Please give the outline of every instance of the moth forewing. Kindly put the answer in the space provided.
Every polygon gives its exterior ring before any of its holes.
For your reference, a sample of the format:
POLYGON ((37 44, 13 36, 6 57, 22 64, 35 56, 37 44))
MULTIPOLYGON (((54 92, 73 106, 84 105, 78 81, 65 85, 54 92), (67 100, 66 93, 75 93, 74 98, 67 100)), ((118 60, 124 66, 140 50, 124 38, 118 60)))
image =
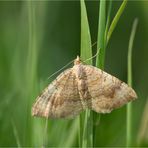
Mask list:
POLYGON ((89 65, 84 65, 78 56, 74 62, 73 68, 68 69, 61 73, 43 92, 40 96, 38 96, 36 101, 32 108, 32 115, 35 116, 54 118, 72 118, 79 114, 79 113, 87 108, 91 109, 99 113, 110 113, 114 109, 118 108, 131 101, 137 98, 135 91, 129 86, 125 83, 121 81, 117 78, 93 66, 89 65))

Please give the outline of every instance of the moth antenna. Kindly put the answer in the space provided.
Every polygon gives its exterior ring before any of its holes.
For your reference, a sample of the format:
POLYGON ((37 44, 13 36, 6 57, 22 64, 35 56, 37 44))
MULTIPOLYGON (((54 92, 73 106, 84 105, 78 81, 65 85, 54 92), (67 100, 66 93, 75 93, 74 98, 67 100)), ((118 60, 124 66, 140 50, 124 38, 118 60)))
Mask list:
POLYGON ((50 79, 50 78, 58 73, 62 70, 69 65, 75 61, 73 60, 71 61, 64 66, 60 69, 54 73, 49 76, 48 79, 50 79))
POLYGON ((99 54, 100 48, 96 51, 98 52, 93 56, 85 60, 84 62, 88 61, 94 58, 99 54))
MULTIPOLYGON (((60 69, 54 73, 49 76, 48 79, 49 79, 58 73, 62 70, 69 65, 75 61, 73 60, 71 61, 60 69)), ((88 60, 90 60, 97 56, 99 54, 100 48, 95 55, 90 58, 89 58, 82 62, 90 61, 88 60)), ((94 42, 92 45, 92 47, 96 45, 97 43, 98 42, 94 42)))
POLYGON ((95 42, 90 46, 92 47, 96 45, 97 43, 97 41, 95 42))

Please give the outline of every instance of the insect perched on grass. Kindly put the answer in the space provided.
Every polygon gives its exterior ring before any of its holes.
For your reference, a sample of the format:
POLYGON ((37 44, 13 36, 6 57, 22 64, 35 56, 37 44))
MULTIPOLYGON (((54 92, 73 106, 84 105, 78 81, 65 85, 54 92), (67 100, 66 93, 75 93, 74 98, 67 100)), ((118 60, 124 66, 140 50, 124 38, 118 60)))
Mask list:
POLYGON ((48 85, 46 89, 42 92, 40 96, 38 96, 36 101, 32 108, 32 115, 37 116, 49 118, 72 118, 77 115, 82 111, 88 108, 98 113, 110 113, 114 109, 118 108, 131 101, 137 98, 135 91, 125 83, 121 81, 115 77, 93 66, 89 65, 84 65, 80 59, 78 55, 74 62, 74 66, 66 70, 59 75, 52 83, 48 85))

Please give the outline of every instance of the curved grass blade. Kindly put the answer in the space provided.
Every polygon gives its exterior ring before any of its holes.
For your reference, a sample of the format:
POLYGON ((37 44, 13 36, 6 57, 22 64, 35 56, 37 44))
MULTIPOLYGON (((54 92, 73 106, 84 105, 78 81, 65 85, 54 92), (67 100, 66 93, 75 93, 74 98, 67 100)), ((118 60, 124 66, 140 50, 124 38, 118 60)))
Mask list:
MULTIPOLYGON (((80 54, 82 59, 85 60, 91 57, 92 57, 91 41, 91 37, 90 34, 88 21, 86 8, 84 0, 82 0, 80 1, 81 11, 81 49, 80 54)), ((80 125, 79 146, 86 147, 93 147, 93 118, 92 111, 88 110, 87 109, 84 115, 83 112, 80 116, 80 125)), ((92 60, 88 60, 90 61, 87 61, 87 64, 92 64, 92 60)))
MULTIPOLYGON (((137 27, 138 23, 138 19, 135 19, 133 24, 131 33, 129 42, 128 53, 128 62, 127 60, 128 66, 127 64, 128 68, 128 85, 132 87, 132 54, 133 44, 134 40, 137 27)), ((133 146, 131 145, 132 143, 132 104, 131 102, 127 104, 127 132, 126 139, 127 147, 133 146)))
POLYGON ((112 6, 112 0, 109 0, 108 10, 106 23, 105 34, 105 43, 107 47, 107 42, 106 44, 107 40, 107 35, 109 28, 110 22, 110 18, 112 6))
POLYGON ((127 0, 124 0, 121 5, 116 14, 109 28, 107 36, 107 43, 108 43, 111 36, 120 18, 123 12, 124 11, 127 4, 127 0))

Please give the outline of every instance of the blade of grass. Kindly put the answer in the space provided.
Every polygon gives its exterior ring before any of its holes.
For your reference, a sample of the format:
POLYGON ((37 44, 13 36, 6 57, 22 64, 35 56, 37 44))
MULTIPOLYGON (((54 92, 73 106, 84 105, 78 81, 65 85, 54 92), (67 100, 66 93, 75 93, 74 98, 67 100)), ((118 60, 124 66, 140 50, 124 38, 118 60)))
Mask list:
POLYGON ((105 32, 106 16, 106 1, 104 0, 100 0, 100 4, 99 15, 98 32, 97 47, 97 48, 99 51, 100 49, 99 54, 96 59, 96 67, 98 67, 102 69, 104 68, 104 64, 105 52, 105 32))
MULTIPOLYGON (((106 18, 106 1, 102 0, 100 0, 100 4, 99 17, 98 36, 97 45, 97 49, 100 49, 99 54, 97 57, 96 62, 96 67, 98 67, 102 69, 104 69, 105 53, 106 47, 109 40, 117 24, 117 21, 118 23, 120 17, 123 12, 127 2, 127 0, 124 0, 116 14, 109 28, 110 18, 112 4, 112 0, 110 1, 109 2, 108 12, 107 21, 106 18)), ((95 112, 94 114, 94 121, 92 122, 96 123, 94 125, 94 129, 93 127, 94 131, 97 124, 98 125, 100 121, 100 115, 98 119, 97 115, 98 116, 95 112)))
POLYGON ((78 130, 78 126, 77 126, 79 122, 79 118, 76 118, 72 124, 71 127, 69 136, 67 140, 68 141, 65 141, 64 147, 72 147, 77 136, 78 130))
MULTIPOLYGON (((138 23, 138 19, 135 19, 133 24, 131 33, 129 41, 128 54, 128 62, 127 60, 128 66, 127 64, 128 70, 128 85, 132 87, 132 52, 133 44, 134 40, 137 27, 138 23)), ((128 103, 127 108, 127 132, 126 139, 127 147, 133 146, 131 145, 132 143, 132 104, 130 103, 128 103)))
MULTIPOLYGON (((85 60, 91 57, 92 57, 91 41, 91 37, 90 34, 88 21, 86 8, 84 0, 81 0, 81 49, 80 54, 82 59, 85 60)), ((90 60, 86 62, 88 63, 86 64, 92 64, 92 61, 90 60)))
POLYGON ((13 131, 16 141, 17 145, 18 148, 22 147, 21 146, 20 141, 18 133, 18 131, 15 124, 13 120, 10 122, 12 123, 13 131))
POLYGON ((144 143, 145 141, 145 144, 148 140, 148 131, 147 133, 148 129, 148 115, 147 117, 148 109, 148 98, 147 98, 144 108, 141 119, 138 133, 137 140, 138 147, 142 147, 142 143, 144 143))
POLYGON ((111 36, 120 18, 123 12, 124 11, 127 4, 127 0, 124 0, 121 5, 116 14, 109 28, 107 36, 107 43, 108 43, 111 36))
POLYGON ((27 142, 26 140, 26 145, 31 145, 37 143, 36 136, 33 135, 35 135, 33 130, 32 130, 34 126, 31 125, 33 125, 33 121, 31 115, 31 107, 32 99, 33 99, 35 95, 36 81, 37 62, 38 52, 36 44, 37 44, 36 26, 35 13, 36 6, 34 2, 33 1, 29 1, 27 2, 26 2, 28 10, 28 46, 27 56, 26 63, 26 92, 25 97, 28 98, 26 106, 27 112, 26 110, 27 115, 26 124, 26 135, 25 135, 27 142))
MULTIPOLYGON (((28 33, 29 37, 28 44, 28 52, 26 66, 26 73, 27 91, 27 95, 26 95, 29 100, 27 105, 27 109, 28 123, 29 124, 28 128, 27 128, 30 133, 30 137, 28 138, 31 145, 41 145, 44 141, 43 142, 44 139, 40 137, 40 133, 44 131, 43 124, 41 120, 34 120, 33 116, 32 118, 31 115, 31 110, 32 104, 39 88, 39 84, 37 84, 37 65, 38 61, 39 49, 41 45, 43 37, 43 31, 42 29, 44 25, 45 19, 45 15, 46 9, 47 7, 45 2, 43 6, 43 4, 39 2, 39 4, 38 4, 32 0, 27 2, 28 6, 28 33), (38 15, 38 11, 40 14, 40 16, 39 17, 38 15), (42 24, 40 23, 41 21, 42 23, 42 24)), ((47 137, 44 138, 47 139, 47 137)))
POLYGON ((28 2, 29 6, 29 13, 28 11, 29 15, 29 36, 28 51, 28 57, 27 62, 28 60, 27 67, 27 73, 28 87, 30 87, 29 90, 32 91, 33 85, 35 80, 35 76, 37 64, 37 53, 36 48, 37 50, 36 45, 36 32, 35 17, 35 4, 31 1, 28 2))
POLYGON ((111 12, 112 6, 112 0, 109 0, 109 4, 108 9, 107 18, 105 32, 105 43, 106 45, 107 38, 107 34, 109 29, 110 21, 111 12))
MULTIPOLYGON (((85 60, 91 57, 92 57, 91 41, 91 37, 90 34, 88 21, 86 8, 84 0, 80 0, 81 12, 81 49, 80 54, 82 59, 85 60)), ((88 110, 87 109, 84 116, 83 112, 80 116, 80 125, 79 146, 82 147, 93 147, 93 120, 92 111, 88 110)), ((92 61, 90 60, 91 61, 87 61, 88 64, 92 64, 92 61)))
MULTIPOLYGON (((105 31, 106 25, 105 27, 106 21, 106 1, 104 0, 100 0, 99 16, 98 31, 97 46, 97 50, 99 50, 99 53, 97 57, 96 58, 96 67, 98 67, 102 69, 104 69, 104 65, 105 51, 105 31)), ((100 119, 101 115, 94 112, 93 115, 94 118, 93 119, 94 127, 93 128, 94 132, 93 130, 94 134, 94 146, 96 146, 95 143, 96 137, 96 133, 95 133, 97 125, 100 123, 100 119)))

